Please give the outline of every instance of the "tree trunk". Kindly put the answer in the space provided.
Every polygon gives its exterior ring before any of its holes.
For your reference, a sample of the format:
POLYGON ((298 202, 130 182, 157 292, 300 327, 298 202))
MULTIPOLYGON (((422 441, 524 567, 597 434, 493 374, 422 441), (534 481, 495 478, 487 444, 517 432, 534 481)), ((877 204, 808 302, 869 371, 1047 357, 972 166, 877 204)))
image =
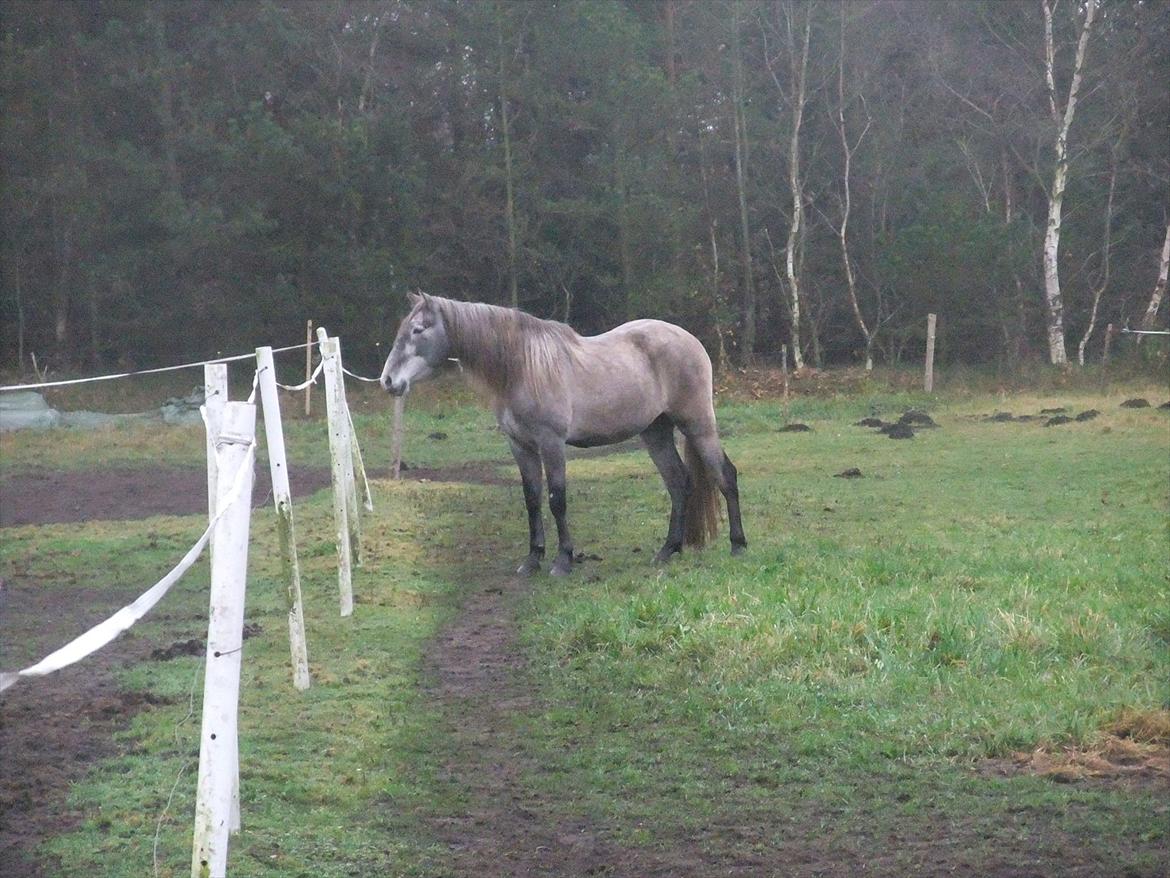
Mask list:
POLYGON ((845 8, 843 4, 840 11, 839 55, 838 62, 836 125, 843 152, 842 187, 842 212, 840 225, 837 230, 851 308, 857 325, 863 337, 865 345, 865 370, 870 373, 873 368, 873 337, 860 308, 856 287, 856 282, 849 251, 847 232, 851 211, 851 174, 852 158, 869 128, 869 121, 858 137, 856 144, 850 145, 847 134, 845 114, 844 77, 845 55, 845 8))
POLYGON ((742 324, 740 342, 740 360, 747 366, 753 361, 756 332, 756 303, 752 267, 750 226, 746 194, 746 181, 748 154, 745 111, 745 89, 741 46, 740 42, 741 0, 735 0, 733 7, 732 42, 733 56, 733 95, 735 158, 736 179, 741 233, 741 251, 740 256, 743 288, 742 297, 742 324))
POLYGON ((1158 277, 1151 296, 1149 304, 1141 322, 1141 330, 1150 331, 1154 329, 1156 318, 1167 289, 1168 277, 1170 273, 1170 223, 1168 223, 1160 258, 1158 277))
POLYGON ((155 7, 151 13, 155 46, 158 77, 158 85, 157 112, 162 135, 164 165, 168 186, 177 195, 180 191, 180 176, 177 156, 178 150, 178 140, 177 127, 174 111, 174 95, 169 57, 166 41, 165 7, 155 7))
POLYGON ((633 256, 630 238, 632 226, 629 197, 629 190, 625 170, 625 150, 620 129, 616 137, 618 142, 615 159, 615 179, 619 199, 618 230, 625 317, 626 321, 634 319, 634 279, 633 256))
POLYGON ((1059 247, 1061 232, 1063 197, 1067 185, 1069 169, 1068 136, 1074 115, 1088 41, 1097 5, 1097 0, 1087 0, 1085 7, 1085 18, 1077 46, 1072 77, 1063 111, 1059 109, 1055 78, 1055 48, 1052 17, 1055 0, 1041 0, 1045 23, 1045 72, 1051 115, 1057 126, 1057 135, 1054 145, 1055 164, 1051 188, 1048 194, 1048 214, 1043 249, 1043 260, 1047 330, 1050 363, 1061 366, 1067 362, 1063 318, 1063 302, 1059 276, 1059 247))
POLYGON ((1077 357, 1078 365, 1085 366, 1085 350, 1094 331, 1102 296, 1109 283, 1111 251, 1111 236, 1114 196, 1117 173, 1117 144, 1111 152, 1110 180, 1105 212, 1102 248, 1103 249, 1101 275, 1098 282, 1093 286, 1093 298, 1089 322, 1078 345, 1077 357))
POLYGON ((799 371, 804 365, 800 341, 801 288, 802 274, 797 267, 797 250, 802 247, 805 233, 803 182, 800 165, 800 139, 806 96, 806 85, 811 23, 811 8, 806 8, 802 48, 798 58, 792 39, 791 7, 788 13, 789 54, 793 80, 792 114, 793 118, 789 150, 789 181, 792 198, 792 215, 786 247, 786 271, 791 299, 791 333, 794 364, 799 371))
POLYGON ((506 196, 505 213, 508 237, 507 253, 508 265, 509 300, 511 307, 515 308, 519 307, 516 263, 517 259, 517 244, 510 126, 508 106, 505 44, 503 28, 503 6, 497 2, 497 28, 499 59, 499 96, 501 108, 501 120, 504 151, 506 196))

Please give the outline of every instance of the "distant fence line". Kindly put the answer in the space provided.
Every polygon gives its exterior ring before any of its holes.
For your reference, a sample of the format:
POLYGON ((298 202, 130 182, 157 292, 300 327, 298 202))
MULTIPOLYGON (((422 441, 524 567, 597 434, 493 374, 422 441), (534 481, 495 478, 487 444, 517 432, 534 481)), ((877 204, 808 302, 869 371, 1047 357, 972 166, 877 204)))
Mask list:
MULTIPOLYGON (((90 383, 175 371, 217 364, 222 364, 256 358, 255 352, 163 367, 56 381, 0 386, 0 392, 27 390, 34 390, 90 383)), ((318 342, 313 342, 273 349, 274 354, 317 346, 318 342)))

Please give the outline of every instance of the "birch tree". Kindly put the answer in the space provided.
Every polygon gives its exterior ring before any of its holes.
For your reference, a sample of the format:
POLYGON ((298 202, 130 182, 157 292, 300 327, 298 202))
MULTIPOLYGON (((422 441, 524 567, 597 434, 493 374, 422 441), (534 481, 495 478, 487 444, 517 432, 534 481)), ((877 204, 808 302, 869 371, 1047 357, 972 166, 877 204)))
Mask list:
POLYGON ((1045 81, 1051 118, 1057 129, 1053 145, 1054 163, 1051 186, 1048 191, 1048 213, 1043 248, 1043 263, 1047 332, 1050 363, 1063 366, 1067 361, 1064 333, 1064 309, 1059 273, 1059 249, 1062 226, 1063 201, 1069 175, 1069 134, 1075 114, 1082 78, 1082 72, 1098 0, 1085 0, 1084 18, 1076 48, 1071 77, 1067 91, 1063 96, 1059 93, 1056 78, 1056 64, 1057 46, 1054 34, 1053 17, 1059 0, 1040 0, 1044 17, 1045 81))
POLYGON ((748 366, 753 361, 756 333, 756 298, 752 266, 750 221, 747 202, 746 187, 748 148, 745 105, 746 93, 741 36, 742 18, 742 0, 734 0, 732 22, 732 96, 734 124, 735 170, 741 241, 740 255, 742 279, 742 321, 740 343, 741 361, 748 366))
POLYGON ((800 254, 806 233, 804 181, 801 170, 801 135, 806 104, 812 5, 805 5, 803 26, 794 21, 795 13, 791 2, 777 8, 778 17, 783 14, 782 30, 785 36, 789 69, 787 88, 776 70, 777 59, 771 57, 765 45, 765 61, 770 75, 778 91, 787 104, 791 119, 788 147, 788 183, 791 200, 791 212, 785 251, 785 278, 789 296, 790 335, 795 367, 800 370, 804 365, 801 340, 801 308, 802 300, 800 254))
POLYGON ((1170 224, 1168 222, 1160 256, 1158 275, 1149 303, 1141 322, 1141 329, 1145 331, 1154 330, 1156 318, 1165 295, 1170 271, 1170 224))
POLYGON ((867 372, 873 370, 873 349, 880 313, 876 315, 873 330, 867 323, 860 306, 857 290, 857 283, 849 248, 848 229, 852 206, 851 178, 853 158, 873 122, 866 111, 866 123, 851 144, 847 127, 845 85, 846 19, 844 3, 840 9, 838 62, 837 69, 837 105, 831 112, 842 149, 841 187, 841 211, 839 224, 835 226, 843 264, 849 301, 855 322, 864 339, 865 347, 865 368, 867 372))
POLYGON ((505 218, 507 230, 507 248, 509 303, 514 309, 519 306, 517 271, 517 242, 510 119, 509 114, 507 56, 504 33, 504 6, 497 1, 496 18, 498 61, 498 93, 500 109, 501 135, 503 144, 505 179, 505 218))

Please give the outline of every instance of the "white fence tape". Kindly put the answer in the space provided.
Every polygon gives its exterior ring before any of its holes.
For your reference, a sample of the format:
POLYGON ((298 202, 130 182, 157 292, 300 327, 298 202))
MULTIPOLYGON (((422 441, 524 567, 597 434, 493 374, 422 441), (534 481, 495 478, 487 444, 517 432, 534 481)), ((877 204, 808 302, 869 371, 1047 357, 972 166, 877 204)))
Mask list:
POLYGON ((315 384, 323 369, 324 365, 323 359, 318 364, 309 379, 298 385, 292 386, 281 384, 277 381, 276 386, 288 392, 298 392, 303 391, 311 385, 315 384))
MULTIPOLYGON (((196 362, 136 371, 103 375, 84 378, 16 385, 0 386, 0 391, 37 390, 72 385, 112 380, 143 375, 148 375, 199 367, 211 364, 232 362, 255 358, 255 353, 250 353, 196 362)), ((300 344, 274 349, 273 354, 312 347, 311 344, 300 344)))
POLYGON ((230 497, 193 546, 171 571, 137 599, 104 621, 28 668, 17 672, 0 673, 0 693, 21 679, 43 676, 75 663, 108 644, 149 612, 196 561, 208 542, 215 524, 232 505, 239 500, 245 472, 253 466, 256 445, 253 441, 235 477, 230 497))
POLYGON ((358 375, 343 366, 341 371, 346 375, 360 381, 370 383, 376 383, 380 381, 380 378, 371 378, 358 375))

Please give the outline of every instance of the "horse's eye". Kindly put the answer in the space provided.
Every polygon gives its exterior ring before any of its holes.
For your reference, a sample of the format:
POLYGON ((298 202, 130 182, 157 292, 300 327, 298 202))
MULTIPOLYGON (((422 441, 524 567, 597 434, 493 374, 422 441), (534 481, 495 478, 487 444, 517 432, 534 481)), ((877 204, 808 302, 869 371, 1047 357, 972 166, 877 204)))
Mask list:
POLYGON ((418 335, 420 334, 425 330, 420 326, 416 326, 412 328, 412 335, 418 335))

